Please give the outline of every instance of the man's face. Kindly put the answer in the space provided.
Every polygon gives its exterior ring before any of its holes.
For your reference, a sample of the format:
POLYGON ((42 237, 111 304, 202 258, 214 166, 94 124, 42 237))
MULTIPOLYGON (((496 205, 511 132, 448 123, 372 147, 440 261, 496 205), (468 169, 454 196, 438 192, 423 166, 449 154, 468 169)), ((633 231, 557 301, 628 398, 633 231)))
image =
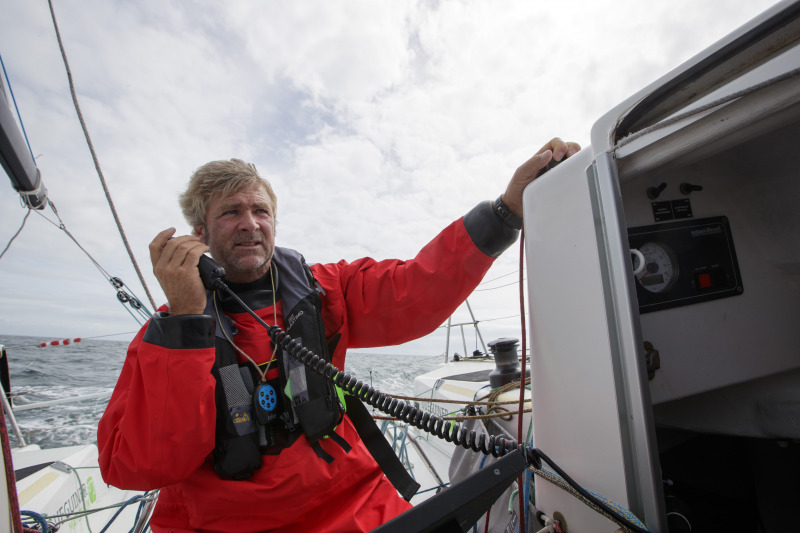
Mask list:
POLYGON ((267 272, 274 250, 274 212, 272 203, 263 188, 258 185, 252 185, 228 196, 215 198, 207 206, 205 226, 195 226, 195 232, 210 249, 211 256, 226 270, 226 279, 233 282, 243 283, 257 280, 267 272))

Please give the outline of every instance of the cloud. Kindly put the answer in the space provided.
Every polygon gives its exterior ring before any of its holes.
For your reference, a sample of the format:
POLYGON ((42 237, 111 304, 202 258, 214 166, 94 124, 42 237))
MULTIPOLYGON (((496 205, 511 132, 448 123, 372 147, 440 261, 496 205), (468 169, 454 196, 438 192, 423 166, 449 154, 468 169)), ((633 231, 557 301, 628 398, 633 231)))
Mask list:
POLYGON ((228 23, 240 28, 247 47, 247 53, 267 76, 273 78, 284 77, 291 80, 297 88, 310 94, 316 103, 332 102, 336 105, 350 101, 369 99, 379 92, 403 79, 408 68, 407 33, 407 18, 411 5, 406 2, 395 2, 384 4, 362 1, 349 2, 273 3, 265 5, 239 3, 234 9, 226 10, 228 23))

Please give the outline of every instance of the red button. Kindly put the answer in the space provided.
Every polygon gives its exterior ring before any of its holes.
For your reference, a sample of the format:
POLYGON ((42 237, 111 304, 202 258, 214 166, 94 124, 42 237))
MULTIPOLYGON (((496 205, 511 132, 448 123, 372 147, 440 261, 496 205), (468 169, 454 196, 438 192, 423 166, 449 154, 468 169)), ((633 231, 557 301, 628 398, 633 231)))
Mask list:
POLYGON ((710 274, 706 273, 698 274, 698 278, 699 288, 703 289, 712 287, 711 286, 711 281, 710 274))

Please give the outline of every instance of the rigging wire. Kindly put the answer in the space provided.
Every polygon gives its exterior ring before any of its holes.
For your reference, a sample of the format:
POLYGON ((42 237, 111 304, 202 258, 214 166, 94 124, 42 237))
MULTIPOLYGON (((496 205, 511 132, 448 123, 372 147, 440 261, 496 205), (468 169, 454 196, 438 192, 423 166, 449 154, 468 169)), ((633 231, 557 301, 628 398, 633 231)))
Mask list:
POLYGON ((37 212, 42 218, 62 231, 79 247, 106 279, 110 279, 112 277, 109 272, 104 269, 99 263, 77 240, 71 232, 67 229, 65 224, 61 218, 55 205, 52 200, 48 200, 48 204, 58 220, 58 223, 52 221, 41 213, 37 212))
MULTIPOLYGON (((514 281, 506 284, 488 288, 480 289, 476 288, 473 292, 477 292, 484 291, 494 290, 505 287, 515 285, 520 281, 514 281)), ((522 281, 524 281, 528 278, 522 278, 522 281)))
MULTIPOLYGON (((513 318, 517 318, 521 315, 507 315, 509 316, 498 317, 486 319, 482 319, 479 321, 463 323, 464 324, 452 324, 449 326, 453 327, 463 325, 471 325, 479 322, 481 323, 501 320, 505 320, 513 318)), ((447 324, 446 323, 436 328, 438 329, 447 328, 447 324)))
POLYGON ((111 285, 117 290, 117 298, 136 321, 141 325, 149 318, 150 314, 149 310, 142 304, 138 296, 132 290, 130 295, 122 288, 125 286, 121 279, 113 276, 100 265, 98 261, 84 248, 67 228, 60 216, 54 203, 48 199, 48 204, 58 220, 58 223, 51 220, 41 212, 36 211, 37 215, 64 232, 90 260, 111 285), (138 312, 139 318, 135 315, 131 308, 138 312))
POLYGON ((478 286, 484 285, 503 278, 514 275, 515 277, 518 273, 516 270, 499 276, 495 278, 481 282, 478 286))
POLYGON ((35 158, 32 151, 27 135, 16 101, 11 84, 6 71, 4 63, 2 59, 2 55, 0 53, 0 66, 2 66, 3 73, 6 81, 11 99, 14 105, 14 108, 16 112, 22 134, 27 146, 32 159, 35 164, 35 158))
POLYGON ((157 306, 151 294, 134 255, 123 228, 109 191, 95 151, 84 119, 79 105, 71 71, 61 37, 53 7, 52 0, 48 0, 48 3, 57 39, 67 74, 72 99, 97 172, 114 219, 126 249, 139 279, 153 308, 156 310, 157 306))
POLYGON ((0 254, 0 260, 3 257, 10 247, 13 242, 21 232, 24 227, 27 220, 31 212, 30 206, 28 210, 24 217, 21 225, 15 234, 11 238, 6 246, 0 254))
MULTIPOLYGON (((81 341, 124 335, 134 335, 138 333, 138 331, 125 332, 85 337, 75 337, 81 341)), ((22 348, 28 348, 34 346, 42 347, 41 344, 33 344, 28 343, 24 344, 18 344, 14 345, 2 344, 5 348, 11 349, 22 348)), ((50 345, 48 342, 48 346, 56 347, 69 346, 69 344, 63 344, 58 341, 52 341, 55 342, 59 342, 59 344, 50 345)), ((71 345, 79 341, 73 339, 71 345)), ((41 336, 45 338, 51 338, 54 336, 41 336)), ((122 341, 116 341, 119 342, 129 342, 126 340, 122 341)))
POLYGON ((129 332, 125 332, 110 334, 100 335, 88 337, 83 337, 84 340, 101 338, 132 334, 134 335, 140 332, 138 331, 131 331, 129 332))

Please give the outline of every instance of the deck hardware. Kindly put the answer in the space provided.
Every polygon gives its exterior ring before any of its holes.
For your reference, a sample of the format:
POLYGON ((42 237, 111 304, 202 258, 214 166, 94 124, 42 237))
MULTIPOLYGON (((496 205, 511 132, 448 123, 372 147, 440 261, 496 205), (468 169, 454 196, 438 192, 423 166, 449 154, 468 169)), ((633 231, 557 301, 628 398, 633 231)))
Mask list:
POLYGON ((647 190, 647 196, 652 200, 654 200, 666 189, 667 185, 664 181, 659 186, 655 187, 649 187, 647 190))
POLYGON ((682 194, 688 195, 695 191, 703 191, 703 186, 687 183, 685 182, 680 184, 679 189, 682 194))
POLYGON ((567 533, 568 529, 567 528, 567 524, 564 515, 557 511, 553 513, 553 520, 557 523, 560 533, 567 533))
POLYGON ((644 341, 644 347, 646 352, 645 356, 646 366, 649 381, 653 381, 656 370, 660 369, 660 357, 659 353, 649 341, 644 341))

